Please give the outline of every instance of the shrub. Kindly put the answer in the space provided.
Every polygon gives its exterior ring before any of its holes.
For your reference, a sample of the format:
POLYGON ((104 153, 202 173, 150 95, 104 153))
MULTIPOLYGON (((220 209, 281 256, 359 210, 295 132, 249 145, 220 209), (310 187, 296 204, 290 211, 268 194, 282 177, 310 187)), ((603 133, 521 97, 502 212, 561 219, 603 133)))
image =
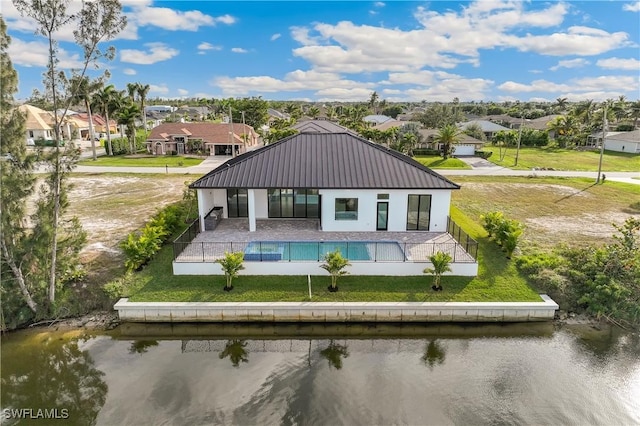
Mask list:
POLYGON ((494 211, 480 216, 481 223, 483 227, 487 232, 489 237, 492 237, 496 232, 500 223, 504 220, 503 213, 498 211, 494 211))
POLYGON ((480 157, 484 159, 487 159, 491 157, 493 153, 494 152, 488 151, 484 151, 478 150, 474 152, 474 154, 475 156, 480 157))
POLYGON ((433 149, 424 148, 420 148, 418 149, 413 149, 413 152, 414 156, 439 156, 441 155, 441 151, 433 149))
POLYGON ((216 260, 216 263, 219 263, 225 275, 226 281, 224 289, 226 291, 230 291, 233 289, 232 282, 234 278, 238 276, 240 270, 244 269, 243 263, 244 257, 244 252, 225 252, 224 257, 216 260))
POLYGON ((522 234, 524 229, 522 224, 516 220, 504 218, 503 213, 496 211, 485 214, 480 217, 483 227, 487 232, 489 236, 506 252, 507 258, 511 258, 514 251, 517 246, 519 239, 522 234))

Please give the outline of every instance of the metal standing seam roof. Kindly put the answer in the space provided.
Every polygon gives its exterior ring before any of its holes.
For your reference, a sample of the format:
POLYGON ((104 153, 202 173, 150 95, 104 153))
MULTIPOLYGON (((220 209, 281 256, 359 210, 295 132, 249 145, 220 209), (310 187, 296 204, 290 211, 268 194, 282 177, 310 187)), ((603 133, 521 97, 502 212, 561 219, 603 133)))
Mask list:
POLYGON ((329 189, 459 189, 459 186, 416 161, 400 153, 348 133, 300 133, 254 151, 248 152, 228 161, 191 184, 189 188, 306 188, 329 189))

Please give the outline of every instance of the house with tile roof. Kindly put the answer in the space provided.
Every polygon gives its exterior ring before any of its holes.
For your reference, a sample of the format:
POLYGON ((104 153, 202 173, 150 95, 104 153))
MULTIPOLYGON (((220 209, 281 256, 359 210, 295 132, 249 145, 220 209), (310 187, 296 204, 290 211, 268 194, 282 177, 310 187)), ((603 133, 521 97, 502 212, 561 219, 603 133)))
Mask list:
POLYGON ((227 156, 232 156, 234 148, 237 155, 243 153, 254 148, 259 145, 259 136, 252 127, 241 123, 211 123, 198 122, 194 123, 164 123, 152 129, 146 141, 147 152, 157 155, 166 155, 174 153, 183 154, 201 151, 210 155, 227 156))
POLYGON ((449 218, 452 191, 459 190, 460 186, 409 157, 350 133, 329 133, 303 132, 229 160, 189 185, 197 193, 199 218, 195 225, 201 231, 193 241, 176 240, 174 244, 174 274, 199 274, 220 273, 219 265, 214 262, 228 251, 245 250, 245 261, 255 261, 261 264, 246 265, 246 274, 317 274, 318 264, 326 250, 341 249, 347 258, 365 263, 352 266, 353 272, 364 275, 421 275, 430 254, 436 251, 451 252, 456 275, 475 275, 478 271, 473 249, 478 244, 467 236, 462 245, 453 237, 455 225, 449 218), (287 264, 267 265, 285 259, 287 264), (213 226, 208 222, 213 215, 217 224, 213 226))

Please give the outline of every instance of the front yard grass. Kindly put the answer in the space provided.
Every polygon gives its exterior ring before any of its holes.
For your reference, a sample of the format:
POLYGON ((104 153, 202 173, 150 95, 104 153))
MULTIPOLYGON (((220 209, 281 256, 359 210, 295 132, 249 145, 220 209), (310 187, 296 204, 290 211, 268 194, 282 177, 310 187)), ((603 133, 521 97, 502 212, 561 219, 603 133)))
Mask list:
POLYGON ((203 158, 176 156, 104 156, 98 157, 96 161, 90 159, 80 161, 78 164, 85 166, 101 166, 124 167, 186 167, 199 165, 203 160, 203 158))
MULTIPOLYGON (((408 301, 412 302, 435 301, 486 301, 540 301, 539 296, 518 273, 513 262, 508 260, 496 245, 487 239, 484 230, 456 209, 452 209, 452 216, 470 235, 478 240, 480 245, 478 253, 480 264, 478 277, 460 277, 446 276, 442 278, 443 292, 433 292, 430 288, 432 279, 430 275, 404 277, 386 276, 345 276, 338 280, 339 291, 335 294, 326 290, 331 281, 328 275, 312 276, 312 301, 340 301, 367 302, 408 301)), ((243 276, 242 272, 233 282, 234 291, 224 292, 224 276, 172 276, 172 246, 167 244, 145 270, 127 277, 131 301, 182 302, 232 302, 308 301, 307 276, 243 276)), ((319 275, 323 271, 318 267, 319 275)))
POLYGON ((456 158, 450 158, 446 159, 446 160, 439 156, 415 156, 414 159, 419 162, 425 166, 430 168, 441 169, 471 169, 471 167, 461 160, 456 158))
MULTIPOLYGON (((535 168, 544 168, 565 171, 598 171, 600 151, 579 151, 571 149, 562 149, 554 146, 542 147, 521 147, 518 158, 518 166, 514 167, 516 151, 515 147, 509 147, 503 161, 499 161, 499 148, 488 143, 482 150, 493 152, 489 160, 497 165, 510 168, 528 170, 535 168)), ((640 155, 611 151, 604 151, 602 166, 603 171, 633 172, 640 170, 640 155)))

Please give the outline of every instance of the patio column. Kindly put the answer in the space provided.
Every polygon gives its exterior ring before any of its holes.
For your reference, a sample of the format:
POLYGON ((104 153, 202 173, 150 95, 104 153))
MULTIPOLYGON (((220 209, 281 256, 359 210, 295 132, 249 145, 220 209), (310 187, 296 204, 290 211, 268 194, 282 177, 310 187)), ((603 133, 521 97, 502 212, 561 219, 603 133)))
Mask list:
POLYGON ((200 228, 201 232, 205 231, 205 216, 207 212, 204 202, 204 197, 205 195, 203 190, 198 189, 197 191, 196 189, 198 208, 200 224, 200 228))
POLYGON ((249 229, 250 232, 256 232, 256 225, 255 202, 255 193, 254 189, 248 189, 248 207, 249 229))

